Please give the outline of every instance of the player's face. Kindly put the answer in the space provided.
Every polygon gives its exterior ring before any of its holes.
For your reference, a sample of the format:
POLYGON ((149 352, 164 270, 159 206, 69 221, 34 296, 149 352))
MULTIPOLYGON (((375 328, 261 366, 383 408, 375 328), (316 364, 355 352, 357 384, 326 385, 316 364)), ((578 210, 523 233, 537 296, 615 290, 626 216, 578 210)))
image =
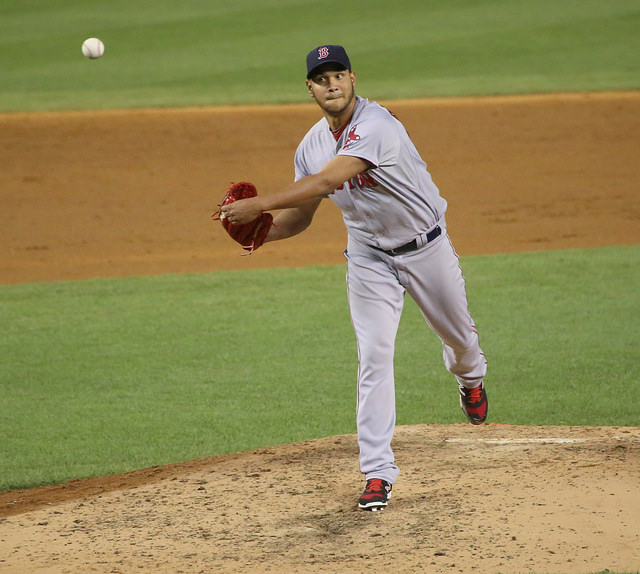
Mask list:
POLYGON ((306 83, 311 97, 315 100, 325 113, 332 116, 340 116, 350 110, 355 101, 355 73, 347 70, 321 70, 306 83))

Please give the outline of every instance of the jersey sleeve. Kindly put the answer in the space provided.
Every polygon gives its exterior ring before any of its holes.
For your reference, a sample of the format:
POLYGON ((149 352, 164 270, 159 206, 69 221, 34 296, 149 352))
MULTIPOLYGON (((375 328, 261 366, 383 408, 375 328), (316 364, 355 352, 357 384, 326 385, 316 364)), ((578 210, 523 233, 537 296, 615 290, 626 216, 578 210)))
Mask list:
POLYGON ((398 162, 400 146, 400 141, 395 124, 395 120, 390 116, 387 118, 370 118, 350 126, 338 155, 345 155, 358 157, 372 164, 376 167, 392 166, 398 162))

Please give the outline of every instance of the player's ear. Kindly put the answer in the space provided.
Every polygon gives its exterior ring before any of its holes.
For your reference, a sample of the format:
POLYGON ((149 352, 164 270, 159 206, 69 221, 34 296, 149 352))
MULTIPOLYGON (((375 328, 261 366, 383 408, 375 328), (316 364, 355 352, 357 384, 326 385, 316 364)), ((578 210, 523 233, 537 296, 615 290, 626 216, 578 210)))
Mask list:
POLYGON ((310 80, 306 80, 306 84, 308 91, 309 94, 312 99, 316 99, 315 98, 312 87, 312 83, 310 80))
POLYGON ((350 71, 350 74, 352 86, 355 90, 356 82, 356 74, 354 71, 350 71))

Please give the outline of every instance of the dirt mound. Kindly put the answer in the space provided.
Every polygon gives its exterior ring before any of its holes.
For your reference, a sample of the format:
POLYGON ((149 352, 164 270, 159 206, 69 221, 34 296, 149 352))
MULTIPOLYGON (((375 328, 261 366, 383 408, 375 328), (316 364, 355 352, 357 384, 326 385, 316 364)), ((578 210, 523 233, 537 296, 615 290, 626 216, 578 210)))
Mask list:
POLYGON ((154 468, 133 473, 0 496, 0 568, 4 574, 32 572, 266 572, 333 573, 370 572, 585 573, 605 570, 628 571, 640 566, 640 498, 636 495, 640 477, 640 428, 615 428, 475 426, 462 425, 398 427, 395 440, 396 456, 402 470, 387 511, 375 513, 359 511, 355 505, 363 482, 358 475, 356 436, 340 436, 154 468))

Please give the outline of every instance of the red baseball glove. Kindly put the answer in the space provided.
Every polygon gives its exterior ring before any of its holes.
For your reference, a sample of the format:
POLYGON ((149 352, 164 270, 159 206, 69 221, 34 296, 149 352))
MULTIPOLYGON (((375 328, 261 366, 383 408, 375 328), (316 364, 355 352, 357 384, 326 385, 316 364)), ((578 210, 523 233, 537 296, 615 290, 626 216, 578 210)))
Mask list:
MULTIPOLYGON (((239 225, 230 223, 219 210, 211 216, 215 220, 219 220, 229 236, 241 245, 250 254, 262 245, 269 231, 273 224, 273 216, 269 213, 262 213, 257 218, 250 222, 239 225)), ((224 197, 220 207, 238 200, 257 196, 257 190, 254 184, 247 182, 239 182, 230 186, 224 197)))

